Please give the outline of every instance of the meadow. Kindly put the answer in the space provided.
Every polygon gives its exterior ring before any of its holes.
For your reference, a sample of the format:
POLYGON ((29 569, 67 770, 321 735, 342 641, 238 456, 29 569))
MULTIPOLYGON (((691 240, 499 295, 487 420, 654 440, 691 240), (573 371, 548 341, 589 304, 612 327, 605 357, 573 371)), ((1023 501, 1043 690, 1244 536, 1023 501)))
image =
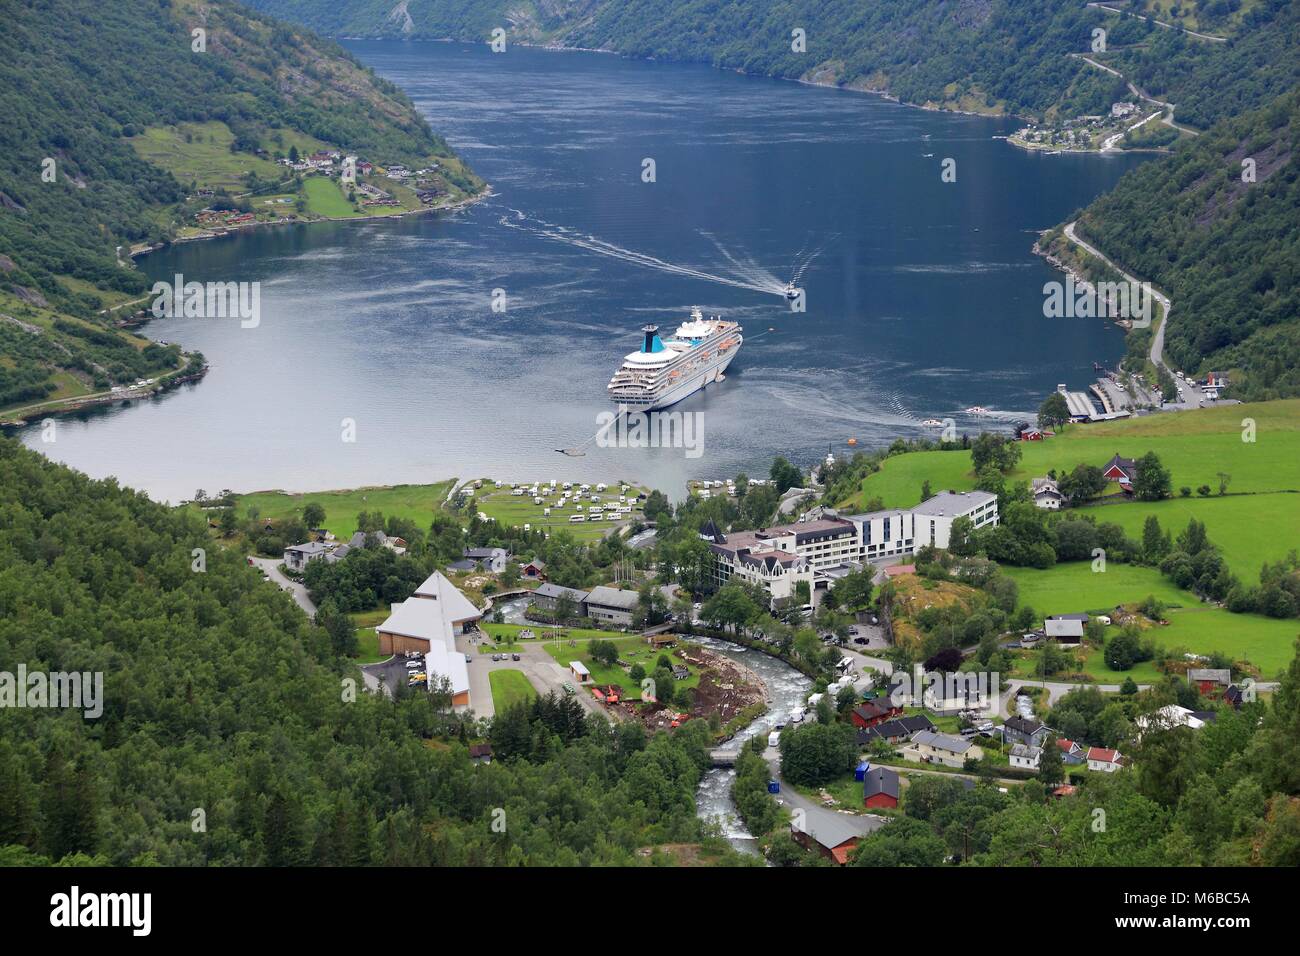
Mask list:
POLYGON ((237 496, 236 509, 241 518, 248 517, 250 508, 256 508, 261 517, 276 520, 299 515, 306 503, 319 503, 326 512, 325 528, 341 539, 349 538, 357 529, 356 518, 360 512, 381 512, 386 516, 396 516, 410 520, 427 529, 454 482, 450 480, 428 484, 403 485, 292 494, 281 491, 261 491, 237 496))
MULTIPOLYGON (((1181 648, 1196 654, 1222 653, 1235 661, 1247 661, 1255 665, 1266 679, 1278 675, 1295 655, 1294 643, 1300 634, 1300 621, 1237 613, 1202 603, 1195 595, 1175 587, 1152 568, 1110 563, 1104 573, 1092 573, 1090 562, 1075 562, 1044 570, 1003 567, 1003 572, 1019 584, 1021 604, 1031 606, 1042 615, 1077 612, 1106 613, 1119 604, 1132 604, 1152 595, 1166 604, 1168 624, 1145 631, 1165 648, 1181 648)), ((1100 650, 1091 650, 1086 665, 1087 672, 1100 681, 1119 683, 1128 675, 1141 682, 1159 676, 1152 664, 1141 664, 1128 672, 1115 672, 1106 667, 1100 650)), ((1118 631, 1110 627, 1107 638, 1118 631)))

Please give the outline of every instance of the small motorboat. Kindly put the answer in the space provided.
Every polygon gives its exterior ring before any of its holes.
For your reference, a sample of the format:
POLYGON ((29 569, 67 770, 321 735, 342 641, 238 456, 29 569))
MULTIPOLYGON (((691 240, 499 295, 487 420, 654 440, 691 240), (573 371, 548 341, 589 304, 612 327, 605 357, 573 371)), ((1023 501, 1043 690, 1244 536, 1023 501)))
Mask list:
POLYGON ((964 411, 968 414, 979 415, 988 414, 988 410, 982 406, 977 405, 969 407, 964 411))
POLYGON ((792 300, 799 298, 800 291, 792 281, 787 283, 784 289, 784 295, 787 299, 792 300))
POLYGON ((922 421, 921 426, 929 428, 938 428, 943 427, 943 422, 933 418, 929 418, 922 421))

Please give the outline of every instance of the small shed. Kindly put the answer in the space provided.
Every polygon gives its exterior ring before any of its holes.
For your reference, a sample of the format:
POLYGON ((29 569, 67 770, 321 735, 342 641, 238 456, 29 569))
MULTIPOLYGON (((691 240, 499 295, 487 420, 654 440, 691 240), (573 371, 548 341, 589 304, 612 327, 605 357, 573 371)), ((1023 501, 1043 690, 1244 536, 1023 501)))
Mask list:
POLYGON ((585 684, 591 682, 591 676, 587 667, 580 661, 571 661, 569 665, 570 670, 573 676, 580 683, 585 684))
POLYGON ((861 760, 855 768, 855 781, 862 782, 865 777, 867 772, 870 768, 870 763, 866 760, 861 760))

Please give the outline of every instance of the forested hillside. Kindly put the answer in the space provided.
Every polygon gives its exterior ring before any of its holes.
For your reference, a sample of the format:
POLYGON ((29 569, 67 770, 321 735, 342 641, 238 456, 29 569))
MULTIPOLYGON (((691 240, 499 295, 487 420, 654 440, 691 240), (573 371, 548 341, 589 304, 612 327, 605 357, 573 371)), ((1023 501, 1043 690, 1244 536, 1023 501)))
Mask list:
MULTIPOLYGON (((648 741, 639 724, 613 730, 605 720, 584 721, 581 706, 545 698, 498 721, 492 740, 501 759, 487 767, 470 763, 462 719, 450 713, 445 695, 401 691, 396 702, 363 693, 360 672, 333 653, 329 636, 234 552, 211 546, 204 520, 189 509, 170 509, 108 481, 95 481, 0 438, 0 670, 103 672, 103 716, 87 720, 80 711, 6 706, 0 726, 0 865, 75 860, 85 863, 190 865, 389 864, 632 864, 652 861, 636 849, 661 844, 699 844, 704 835, 692 801, 710 734, 705 722, 648 741), (195 570, 194 548, 207 548, 205 570, 195 570)), ((704 860, 732 859, 724 841, 707 839, 701 851, 704 860)))
POLYGON ((366 0, 345 4, 316 0, 250 0, 254 6, 336 36, 395 36, 486 41, 492 29, 503 26, 514 41, 614 50, 629 55, 706 62, 729 69, 884 91, 913 104, 1046 118, 1104 112, 1125 91, 1115 78, 1084 64, 1077 54, 1093 53, 1093 29, 1107 30, 1105 61, 1121 67, 1126 76, 1179 104, 1184 121, 1204 127, 1250 102, 1263 103, 1295 83, 1294 7, 1288 0, 1185 2, 1172 7, 1147 0, 1117 0, 1115 6, 1230 40, 1219 44, 1073 0, 918 0, 906 3, 863 4, 852 0, 752 0, 728 3, 717 0, 539 0, 533 3, 455 0, 366 0), (792 50, 792 29, 806 31, 806 53, 792 50))
POLYGON ((438 156, 453 179, 460 167, 403 93, 375 76, 336 45, 225 0, 135 0, 90 4, 73 0, 22 0, 7 5, 0 21, 0 75, 5 121, 0 127, 0 314, 0 347, 8 361, 0 363, 0 408, 80 383, 86 389, 176 365, 141 362, 124 377, 102 346, 127 344, 143 354, 144 343, 111 333, 105 340, 92 327, 110 328, 97 310, 141 294, 145 283, 123 254, 131 244, 166 239, 179 225, 177 210, 191 186, 141 156, 133 140, 147 131, 214 120, 234 133, 228 151, 233 156, 268 155, 275 143, 300 138, 364 151, 383 161, 414 163, 438 156), (202 50, 194 50, 196 28, 206 31, 202 50), (52 314, 65 322, 56 329, 52 314))
POLYGON ((1296 90, 1266 106, 1227 120, 1157 163, 1147 164, 1124 177, 1113 191, 1092 204, 1080 219, 1079 232, 1128 269, 1165 290, 1176 304, 1165 342, 1176 366, 1198 371, 1240 370, 1233 394, 1251 400, 1300 395, 1300 99, 1296 90), (1244 182, 1243 161, 1252 163, 1255 182, 1244 182))
MULTIPOLYGON (((758 861, 735 854, 696 817, 694 798, 713 735, 702 719, 648 738, 640 723, 587 718, 577 702, 547 697, 499 713, 487 734, 497 757, 489 766, 471 763, 467 746, 481 730, 450 710, 446 694, 399 690, 396 701, 363 692, 359 672, 336 654, 329 632, 312 624, 288 596, 247 567, 240 552, 214 546, 202 517, 190 509, 164 507, 111 481, 95 481, 0 438, 0 670, 102 672, 103 714, 88 718, 78 709, 6 706, 0 726, 0 865, 63 863, 137 865, 631 865, 669 861, 736 865, 758 861)), ((1146 733, 1123 773, 1091 777, 1077 798, 1052 799, 1037 780, 1003 794, 990 784, 968 790, 952 781, 914 780, 902 817, 863 842, 860 865, 940 865, 955 852, 977 865, 1295 865, 1299 861, 1294 740, 1300 729, 1300 659, 1295 658, 1270 701, 1220 709, 1217 721, 1198 731, 1176 726, 1146 733), (1111 821, 1100 833, 1091 825, 1100 806, 1111 821)), ((1184 680, 1173 676, 1148 693, 1114 699, 1083 689, 1058 701, 1050 715, 1086 742, 1128 739, 1136 718, 1172 701, 1202 706, 1184 680)), ((820 858, 783 844, 778 858, 788 865, 814 865, 820 858)), ((783 809, 771 805, 773 830, 784 834, 783 809)))

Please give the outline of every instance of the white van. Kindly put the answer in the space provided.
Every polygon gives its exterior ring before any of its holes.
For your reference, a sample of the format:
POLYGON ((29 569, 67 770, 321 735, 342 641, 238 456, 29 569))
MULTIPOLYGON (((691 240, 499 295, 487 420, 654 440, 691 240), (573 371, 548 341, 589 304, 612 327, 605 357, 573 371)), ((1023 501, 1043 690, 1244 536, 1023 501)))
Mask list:
POLYGON ((779 746, 779 741, 781 735, 779 731, 772 731, 768 737, 768 748, 775 748, 779 746))
POLYGON ((806 716, 806 709, 799 707, 801 708, 796 708, 791 712, 790 719, 790 723, 801 723, 806 716))
POLYGON ((531 526, 528 522, 523 525, 523 529, 526 533, 531 531, 531 526))
POLYGON ((574 514, 569 517, 570 523, 580 523, 586 520, 585 516, 580 514, 574 514))
POLYGON ((550 516, 551 512, 551 508, 545 507, 543 510, 543 516, 550 516))

